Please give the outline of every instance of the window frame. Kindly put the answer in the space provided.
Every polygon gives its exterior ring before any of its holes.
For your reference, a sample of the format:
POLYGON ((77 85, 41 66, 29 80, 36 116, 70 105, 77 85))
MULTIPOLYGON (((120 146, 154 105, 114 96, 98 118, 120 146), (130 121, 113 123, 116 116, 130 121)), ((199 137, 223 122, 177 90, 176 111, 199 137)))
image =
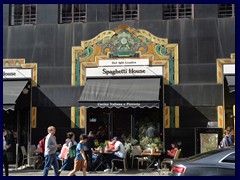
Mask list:
POLYGON ((140 6, 139 4, 110 4, 110 22, 128 21, 139 21, 139 10, 140 6), (133 5, 138 5, 136 6, 137 8, 135 9, 131 8, 130 10, 126 9, 126 6, 128 5, 132 6, 133 5), (120 14, 122 14, 122 17, 119 18, 120 14), (113 13, 115 13, 116 13, 115 17, 114 17, 113 13), (135 11, 136 11, 136 14, 132 13, 135 11), (113 9, 116 9, 116 11, 113 11, 113 9), (128 19, 127 16, 130 16, 128 19), (120 6, 122 5, 122 9, 120 6), (120 12, 118 13, 115 12, 120 12), (119 9, 121 10, 118 10, 119 9), (128 13, 129 12, 131 13, 128 13), (137 17, 134 17, 135 16, 137 17))
POLYGON ((163 16, 163 20, 167 20, 180 19, 194 19, 194 4, 165 4, 162 7, 163 16), (170 12, 169 11, 169 16, 166 15, 166 10, 168 9, 165 9, 165 6, 167 5, 175 5, 175 8, 169 8, 170 12), (191 8, 191 14, 189 16, 191 17, 187 17, 186 15, 188 13, 190 13, 186 10, 190 7, 186 7, 185 5, 192 5, 190 6, 191 8), (177 14, 174 16, 172 16, 171 13, 174 12, 177 14), (184 13, 185 15, 183 17, 179 14, 182 13, 184 13), (182 5, 184 5, 185 7, 183 8, 179 7, 182 5), (183 12, 179 11, 182 9, 183 9, 183 12), (171 11, 174 10, 176 11, 171 11))
POLYGON ((230 153, 221 159, 219 163, 228 164, 235 164, 235 152, 231 152, 233 153, 230 153), (234 158, 234 162, 230 162, 233 160, 234 158))
POLYGON ((235 17, 235 4, 218 4, 218 18, 230 18, 235 17), (226 13, 230 10, 227 9, 227 5, 231 5, 231 14, 232 15, 228 16, 230 14, 226 13), (220 9, 224 7, 221 5, 224 5, 225 9, 220 9))
POLYGON ((10 8, 9 25, 12 26, 29 25, 36 25, 37 23, 37 4, 10 4, 10 8), (21 8, 20 12, 19 14, 15 14, 17 13, 15 12, 19 10, 16 8, 21 8), (33 13, 31 12, 33 11, 33 13), (33 10, 32 9, 33 7, 33 10))
MULTIPOLYGON (((63 4, 59 4, 59 24, 64 24, 79 23, 83 23, 87 22, 87 4, 63 4), (71 5, 71 11, 69 16, 63 16, 63 5, 71 5), (79 5, 78 6, 79 11, 77 12, 75 12, 75 5, 79 5), (86 7, 84 7, 85 11, 83 12, 81 12, 81 6, 85 5, 84 6, 86 7), (80 15, 80 13, 82 13, 85 15, 80 15), (75 19, 80 18, 77 20, 75 19), (76 15, 77 13, 78 15, 78 16, 76 15), (83 18, 83 20, 80 19, 83 18), (66 19, 63 19, 64 18, 66 19)), ((66 14, 68 13, 70 12, 66 12, 66 14)))

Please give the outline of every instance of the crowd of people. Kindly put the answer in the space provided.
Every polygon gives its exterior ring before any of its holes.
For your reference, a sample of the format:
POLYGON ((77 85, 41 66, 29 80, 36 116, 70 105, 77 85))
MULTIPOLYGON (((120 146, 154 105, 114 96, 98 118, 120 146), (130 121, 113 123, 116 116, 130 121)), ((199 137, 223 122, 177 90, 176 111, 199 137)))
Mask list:
POLYGON ((114 137, 108 141, 104 140, 103 142, 104 135, 103 131, 98 132, 90 131, 88 135, 82 133, 79 138, 80 140, 78 144, 75 140, 75 135, 72 131, 67 133, 67 137, 65 143, 61 146, 61 144, 57 144, 56 137, 55 138, 56 128, 53 126, 49 126, 47 130, 48 134, 45 139, 45 145, 44 156, 45 162, 43 170, 43 175, 47 176, 50 168, 53 167, 55 176, 59 176, 63 170, 73 170, 67 176, 75 176, 76 172, 81 170, 84 176, 86 176, 86 172, 94 171, 97 166, 101 163, 107 168, 103 172, 108 172, 112 168, 111 159, 123 159, 126 153, 123 145, 121 141, 119 141, 117 137, 114 137), (95 146, 103 143, 108 142, 102 151, 101 146, 95 146), (58 159, 62 159, 63 164, 59 167, 58 159), (57 149, 61 147, 61 151, 57 155, 57 149))
MULTIPOLYGON (((72 132, 68 132, 66 138, 64 145, 57 144, 56 135, 55 137, 56 129, 54 126, 49 126, 47 130, 49 132, 45 138, 44 153, 43 152, 44 162, 43 175, 47 177, 49 169, 54 168, 54 175, 59 176, 63 170, 72 170, 67 176, 75 176, 77 171, 82 170, 83 176, 86 176, 86 172, 90 172, 95 170, 98 165, 102 163, 105 168, 103 172, 109 172, 112 167, 111 159, 123 159, 126 154, 126 151, 123 144, 119 138, 115 136, 111 139, 107 141, 106 133, 103 128, 100 127, 98 132, 90 131, 88 135, 82 133, 79 138, 81 140, 77 143, 75 140, 75 134, 72 132), (103 143, 106 145, 104 149, 99 145, 103 143), (63 162, 59 168, 59 159, 63 162), (60 153, 57 153, 57 149, 61 149, 60 153)), ((173 158, 180 146, 175 142, 171 142, 171 149, 166 151, 166 153, 162 153, 155 165, 159 167, 158 165, 162 162, 164 158, 173 158)), ((233 134, 233 128, 229 126, 226 128, 226 132, 220 144, 220 148, 234 145, 233 134)), ((5 170, 5 174, 7 177, 9 173, 8 166, 8 159, 6 153, 7 150, 10 146, 6 141, 7 130, 3 129, 3 163, 5 170)), ((150 130, 148 134, 151 135, 150 130)))

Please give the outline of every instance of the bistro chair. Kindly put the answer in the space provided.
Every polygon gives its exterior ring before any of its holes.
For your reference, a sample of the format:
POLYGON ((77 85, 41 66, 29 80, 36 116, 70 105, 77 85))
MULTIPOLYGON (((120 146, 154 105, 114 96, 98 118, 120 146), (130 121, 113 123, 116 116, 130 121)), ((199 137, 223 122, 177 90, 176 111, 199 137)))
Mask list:
POLYGON ((111 174, 113 172, 114 168, 114 162, 122 162, 123 163, 124 171, 125 173, 127 169, 126 164, 127 166, 127 161, 126 154, 127 154, 126 152, 123 158, 124 159, 112 159, 111 161, 112 165, 111 174))
POLYGON ((143 152, 140 146, 132 146, 132 167, 133 169, 134 161, 135 160, 137 160, 138 166, 138 171, 139 169, 139 164, 142 162, 143 165, 143 162, 147 162, 149 161, 148 157, 144 157, 140 154, 143 152))
MULTIPOLYGON (((21 164, 22 168, 23 168, 25 160, 27 160, 28 158, 28 156, 26 150, 24 146, 20 146, 22 154, 22 166, 21 164)), ((30 149, 30 154, 29 158, 30 158, 30 162, 34 162, 34 163, 30 163, 29 165, 34 167, 35 170, 35 163, 35 162, 38 157, 39 156, 34 156, 32 152, 34 151, 30 149)))
POLYGON ((181 149, 178 149, 175 154, 173 158, 174 159, 168 158, 163 159, 163 161, 161 163, 161 167, 166 169, 168 167, 166 166, 171 166, 173 162, 173 160, 178 159, 180 155, 181 151, 181 149))

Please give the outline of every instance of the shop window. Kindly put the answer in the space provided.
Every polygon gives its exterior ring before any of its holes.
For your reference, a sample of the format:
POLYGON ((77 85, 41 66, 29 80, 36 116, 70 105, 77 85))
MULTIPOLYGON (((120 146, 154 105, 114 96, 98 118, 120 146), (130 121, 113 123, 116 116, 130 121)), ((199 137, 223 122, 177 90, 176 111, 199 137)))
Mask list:
POLYGON ((110 17, 110 21, 114 22, 115 21, 121 21, 134 20, 138 20, 139 18, 139 5, 137 4, 111 4, 110 7, 110 11, 111 15, 110 17))
POLYGON ((10 7, 10 25, 14 26, 15 25, 33 24, 36 24, 36 12, 37 8, 36 4, 11 4, 10 7))
POLYGON ((86 4, 60 4, 59 9, 59 23, 62 24, 70 23, 81 22, 86 22, 87 17, 86 19, 87 12, 86 14, 87 7, 86 9, 86 4))
POLYGON ((235 15, 235 5, 233 4, 219 4, 218 7, 218 16, 219 18, 234 17, 235 15))
POLYGON ((163 7, 163 19, 166 20, 172 19, 187 18, 193 18, 193 9, 194 9, 192 4, 164 4, 163 7))

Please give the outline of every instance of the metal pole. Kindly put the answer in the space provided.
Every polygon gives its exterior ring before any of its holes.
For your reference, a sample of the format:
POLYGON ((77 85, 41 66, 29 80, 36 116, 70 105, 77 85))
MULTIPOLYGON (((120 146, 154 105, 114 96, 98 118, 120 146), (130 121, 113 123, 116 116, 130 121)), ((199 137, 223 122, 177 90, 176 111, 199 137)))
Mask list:
POLYGON ((19 140, 20 142, 19 137, 19 129, 20 131, 19 126, 19 111, 17 111, 17 131, 16 135, 17 133, 16 142, 17 140, 16 145, 16 158, 15 169, 19 168, 18 167, 18 162, 19 156, 18 152, 19 146, 19 140))
POLYGON ((133 115, 131 113, 131 139, 133 136, 133 115))
POLYGON ((28 160, 28 165, 30 165, 30 160, 31 144, 31 139, 32 131, 31 127, 32 119, 32 79, 30 82, 30 107, 29 114, 30 112, 29 116, 28 131, 29 131, 28 136, 28 145, 27 150, 28 148, 28 152, 27 154, 28 158, 27 162, 28 160))
POLYGON ((165 114, 164 109, 166 105, 165 102, 165 97, 164 93, 165 95, 164 90, 164 78, 161 79, 162 91, 163 91, 162 94, 162 107, 163 121, 163 141, 162 139, 163 143, 163 149, 165 152, 165 114))
POLYGON ((18 150, 19 144, 17 142, 16 147, 16 158, 15 169, 19 168, 18 167, 18 150))
POLYGON ((108 120, 108 138, 110 141, 111 137, 111 132, 112 134, 111 129, 111 108, 110 110, 108 120))

